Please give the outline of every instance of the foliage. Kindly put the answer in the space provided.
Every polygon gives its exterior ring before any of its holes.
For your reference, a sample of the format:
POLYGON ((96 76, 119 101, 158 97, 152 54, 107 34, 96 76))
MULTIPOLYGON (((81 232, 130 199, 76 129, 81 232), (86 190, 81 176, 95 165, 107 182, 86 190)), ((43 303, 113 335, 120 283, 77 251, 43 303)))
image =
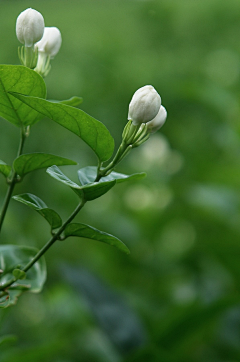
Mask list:
MULTIPOLYGON (((153 84, 161 90, 170 117, 163 130, 164 136, 157 134, 138 150, 132 152, 118 171, 129 174, 145 171, 149 175, 146 179, 114 188, 101 198, 93 200, 82 210, 81 223, 88 224, 90 219, 95 228, 117 235, 126 243, 131 251, 130 257, 98 242, 79 242, 78 238, 71 237, 59 243, 46 259, 48 266, 48 283, 40 295, 24 294, 13 309, 2 310, 2 335, 15 333, 20 339, 13 345, 1 344, 3 362, 48 360, 53 361, 136 361, 209 362, 238 361, 240 357, 239 340, 240 317, 239 308, 239 140, 239 58, 240 48, 238 36, 239 22, 239 1, 205 0, 200 2, 178 1, 71 1, 69 6, 64 2, 54 0, 38 2, 33 0, 31 6, 48 15, 48 23, 55 22, 64 34, 63 47, 46 81, 48 86, 48 99, 68 99, 74 94, 84 95, 83 110, 102 120, 118 143, 127 114, 126 104, 138 86, 153 84), (127 334, 130 326, 122 324, 125 315, 122 310, 119 317, 115 303, 110 303, 109 290, 120 303, 123 299, 138 318, 138 323, 131 323, 132 329, 140 331, 139 344, 127 334), (99 291, 97 285, 105 286, 105 293, 86 291, 87 279, 84 269, 91 273, 98 282, 93 289, 99 291), (103 327, 107 320, 113 323, 111 328, 117 337, 114 341, 103 327), (61 262, 77 268, 77 275, 70 277, 61 262), (103 298, 98 319, 94 313, 103 298), (58 12, 51 11, 56 5, 58 12)), ((96 164, 95 154, 70 133, 49 120, 44 119, 35 125, 26 144, 26 153, 37 152, 56 154, 78 162, 77 170, 96 164)), ((21 195, 27 192, 39 195, 49 206, 57 209, 62 218, 68 215, 75 197, 68 188, 45 175, 43 169, 26 176, 24 183, 16 184, 16 193, 21 195)), ((33 245, 40 249, 46 232, 37 215, 13 201, 6 222, 15 224, 7 236, 3 228, 3 242, 33 245), (21 212, 21 220, 16 220, 14 215, 17 210, 21 212), (25 231, 26 240, 18 238, 25 231)), ((13 14, 17 14, 30 3, 23 1, 1 2, 4 13, 0 26, 3 34, 8 28, 8 36, 2 38, 1 63, 17 63, 16 43, 8 41, 13 27, 13 14)), ((6 177, 9 173, 8 166, 15 156, 18 128, 2 120, 0 124, 1 144, 1 169, 6 177)), ((74 165, 64 171, 73 182, 78 183, 74 165)), ((4 179, 1 175, 1 201, 5 192, 4 179)))

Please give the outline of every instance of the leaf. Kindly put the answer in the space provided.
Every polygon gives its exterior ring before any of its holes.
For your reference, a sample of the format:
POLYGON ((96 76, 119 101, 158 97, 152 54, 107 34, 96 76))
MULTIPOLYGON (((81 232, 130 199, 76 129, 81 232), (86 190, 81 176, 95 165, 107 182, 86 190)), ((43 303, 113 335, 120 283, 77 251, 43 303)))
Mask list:
POLYGON ((64 104, 75 107, 79 105, 83 102, 83 98, 82 97, 74 96, 69 99, 65 100, 58 101, 60 100, 49 100, 50 102, 55 103, 59 103, 64 104))
POLYGON ((65 100, 60 101, 61 104, 64 104, 75 107, 79 105, 83 102, 83 98, 82 97, 74 96, 73 97, 69 98, 71 99, 65 100))
POLYGON ((0 160, 0 173, 2 173, 6 178, 9 177, 11 170, 11 166, 7 165, 7 164, 0 160))
POLYGON ((12 95, 31 107, 69 130, 78 136, 91 147, 98 157, 101 162, 108 160, 112 156, 114 148, 114 141, 107 128, 100 122, 81 110, 64 104, 51 102, 44 99, 26 96, 22 94, 10 92, 12 95))
POLYGON ((0 308, 7 308, 8 306, 15 305, 18 299, 18 298, 22 293, 22 291, 20 290, 15 290, 9 289, 7 294, 2 297, 0 297, 0 308))
POLYGON ((15 341, 17 341, 17 337, 15 335, 9 334, 7 335, 1 336, 0 339, 0 346, 3 347, 1 346, 7 343, 17 342, 15 341))
POLYGON ((89 184, 82 186, 81 185, 82 192, 83 190, 85 200, 91 201, 103 195, 109 191, 116 183, 116 179, 112 181, 102 182, 98 182, 89 184))
POLYGON ((53 166, 47 169, 47 173, 54 178, 59 181, 70 187, 75 193, 77 193, 81 199, 84 195, 84 199, 87 201, 93 200, 101 196, 107 192, 115 185, 116 181, 116 180, 104 182, 100 183, 100 182, 89 184, 82 186, 78 185, 72 181, 65 175, 62 172, 57 166, 53 166))
POLYGON ((58 213, 51 209, 47 207, 47 205, 38 197, 32 194, 28 193, 25 194, 17 195, 12 198, 30 207, 35 210, 43 217, 44 217, 51 227, 51 229, 55 229, 61 227, 62 223, 62 220, 58 213))
MULTIPOLYGON (((127 175, 119 173, 113 171, 107 176, 105 176, 101 178, 99 182, 104 182, 116 180, 116 183, 119 183, 124 182, 130 180, 135 180, 140 179, 146 176, 146 173, 142 172, 143 173, 136 173, 131 175, 127 175)), ((78 170, 78 174, 79 180, 82 185, 85 185, 94 182, 97 175, 97 167, 93 166, 89 166, 78 170)))
POLYGON ((23 270, 19 269, 14 269, 12 273, 14 277, 18 280, 19 279, 21 280, 26 278, 26 274, 23 270))
POLYGON ((24 154, 15 159, 14 164, 14 168, 17 174, 21 176, 23 176, 32 171, 44 168, 48 168, 49 166, 56 165, 74 165, 78 164, 74 161, 61 157, 50 154, 40 153, 33 153, 31 154, 24 154))
POLYGON ((130 253, 129 249, 128 248, 121 240, 116 237, 112 235, 99 230, 91 226, 79 223, 71 223, 66 226, 64 233, 65 237, 73 236, 77 236, 95 240, 106 243, 113 246, 117 247, 120 250, 128 254, 130 253))
POLYGON ((46 96, 46 88, 45 83, 43 79, 39 74, 32 70, 26 67, 18 65, 17 66, 11 65, 0 65, 0 116, 19 127, 23 126, 31 125, 35 123, 42 118, 42 114, 39 113, 31 108, 27 105, 23 103, 15 97, 12 96, 9 92, 19 92, 24 94, 29 95, 45 98, 46 96))
POLYGON ((57 166, 51 166, 53 167, 49 167, 46 172, 52 177, 58 181, 59 181, 70 187, 81 199, 83 195, 81 188, 81 187, 72 181, 65 175, 62 172, 57 166))
MULTIPOLYGON (((26 272, 26 279, 22 280, 21 279, 21 283, 15 282, 12 286, 7 289, 8 295, 1 296, 0 301, 0 307, 5 308, 16 303, 17 299, 22 293, 25 290, 29 290, 30 292, 37 293, 41 291, 46 279, 46 267, 45 260, 42 256, 32 267, 29 271, 26 272)), ((0 245, 0 269, 4 270, 1 276, 1 283, 6 283, 12 279, 12 273, 14 269, 19 269, 19 266, 23 267, 37 254, 38 250, 34 248, 22 246, 12 245, 0 245)))

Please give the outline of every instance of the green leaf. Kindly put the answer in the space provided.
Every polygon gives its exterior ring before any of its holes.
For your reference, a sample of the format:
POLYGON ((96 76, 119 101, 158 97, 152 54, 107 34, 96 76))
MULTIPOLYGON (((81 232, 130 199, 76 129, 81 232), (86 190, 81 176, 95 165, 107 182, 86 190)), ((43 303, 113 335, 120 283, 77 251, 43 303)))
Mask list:
POLYGON ((42 114, 39 113, 31 108, 27 105, 23 103, 15 97, 12 96, 9 92, 18 92, 23 94, 45 98, 46 96, 46 88, 45 83, 43 79, 39 74, 32 70, 26 67, 17 65, 18 66, 10 65, 0 65, 0 116, 19 127, 23 126, 31 125, 35 123, 42 118, 42 114))
MULTIPOLYGON (((19 295, 21 295, 23 291, 28 290, 31 292, 37 293, 41 291, 46 279, 46 267, 45 260, 42 256, 32 267, 26 274, 26 278, 19 283, 16 281, 12 286, 7 289, 8 294, 0 297, 0 307, 4 308, 9 306, 15 304, 19 295)), ((1 283, 6 283, 12 279, 12 274, 14 269, 19 269, 20 265, 22 269, 36 254, 37 254, 38 250, 34 248, 22 246, 12 245, 0 245, 0 269, 4 271, 1 275, 1 283)))
POLYGON ((62 172, 57 166, 51 166, 53 167, 49 167, 46 172, 52 177, 58 181, 59 181, 70 187, 81 199, 83 195, 81 188, 81 187, 72 181, 65 175, 62 172))
MULTIPOLYGON (((109 175, 101 178, 99 182, 107 182, 111 181, 116 180, 116 183, 119 183, 124 182, 130 180, 135 180, 143 178, 147 175, 144 172, 140 173, 136 173, 131 175, 127 175, 119 173, 112 171, 109 175)), ((82 185, 85 185, 94 182, 97 175, 97 167, 93 166, 89 166, 78 170, 78 174, 79 180, 82 185)))
POLYGON ((19 269, 14 269, 12 273, 13 275, 16 279, 16 280, 20 279, 21 280, 26 278, 26 274, 23 270, 19 269))
POLYGON ((82 97, 75 96, 71 97, 71 98, 67 100, 63 100, 58 103, 64 104, 75 107, 79 105, 83 102, 83 98, 82 97))
POLYGON ((81 185, 82 192, 83 190, 85 200, 91 201, 103 195, 109 191, 116 183, 116 179, 112 181, 102 182, 98 182, 89 184, 82 186, 81 185))
POLYGON ((44 217, 51 227, 51 229, 55 229, 61 227, 62 223, 62 220, 58 213, 51 209, 47 207, 47 205, 38 197, 32 194, 28 193, 25 194, 17 195, 12 198, 30 207, 35 210, 43 217, 44 217))
POLYGON ((12 305, 15 305, 17 301, 19 296, 23 293, 22 292, 21 290, 14 289, 10 289, 10 287, 8 291, 4 296, 0 297, 0 308, 5 308, 12 305))
POLYGON ((44 168, 48 168, 49 166, 56 165, 74 165, 78 164, 74 161, 61 157, 50 154, 40 153, 33 153, 31 154, 24 154, 15 159, 14 164, 14 168, 17 174, 21 176, 23 176, 32 171, 44 168))
POLYGON ((10 334, 2 336, 0 338, 0 346, 5 345, 3 344, 15 342, 17 341, 17 336, 10 334))
POLYGON ((114 148, 114 141, 107 128, 100 122, 81 110, 64 104, 51 102, 44 99, 26 96, 22 94, 10 92, 12 95, 39 112, 40 112, 51 119, 69 130, 78 136, 91 147, 98 157, 101 162, 108 160, 112 156, 114 148))
POLYGON ((0 160, 0 173, 2 173, 6 178, 9 177, 11 170, 11 166, 7 165, 7 164, 0 160))
POLYGON ((72 181, 65 175, 62 172, 57 166, 53 166, 47 169, 47 173, 54 178, 59 181, 70 187, 75 193, 77 193, 81 199, 84 195, 84 199, 87 201, 93 200, 101 196, 107 192, 116 184, 116 180, 104 182, 98 182, 89 184, 82 186, 78 185, 72 181))
POLYGON ((65 100, 49 100, 50 102, 55 103, 59 103, 64 104, 75 107, 79 105, 83 102, 83 98, 82 97, 74 96, 69 99, 65 100))
POLYGON ((130 253, 129 249, 128 248, 121 240, 116 237, 112 235, 99 230, 91 226, 79 223, 71 223, 66 226, 64 233, 65 237, 74 236, 82 237, 95 240, 106 243, 113 246, 117 247, 120 250, 128 254, 130 253))

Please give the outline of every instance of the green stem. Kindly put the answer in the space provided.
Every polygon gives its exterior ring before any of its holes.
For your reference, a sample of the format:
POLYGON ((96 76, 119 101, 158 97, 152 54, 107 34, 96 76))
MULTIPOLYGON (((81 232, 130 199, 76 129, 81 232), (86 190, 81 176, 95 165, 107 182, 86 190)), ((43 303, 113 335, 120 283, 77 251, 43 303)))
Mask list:
POLYGON ((112 161, 104 168, 98 167, 97 174, 97 178, 96 176, 95 182, 98 182, 102 177, 107 176, 122 159, 128 154, 131 149, 140 145, 141 144, 141 140, 143 141, 147 140, 149 136, 146 124, 138 125, 134 125, 133 126, 132 121, 129 121, 125 127, 123 131, 122 138, 122 142, 119 147, 112 161), (148 137, 145 136, 148 135, 148 137))
MULTIPOLYGON (((82 201, 76 208, 73 212, 61 227, 58 231, 43 247, 34 257, 22 270, 26 272, 39 260, 54 243, 57 239, 58 241, 61 234, 65 229, 67 225, 71 222, 83 207, 87 201, 83 200, 82 201)), ((0 290, 4 290, 13 284, 16 280, 14 277, 0 287, 0 290)))
MULTIPOLYGON (((2 228, 2 227, 5 217, 9 204, 15 185, 17 181, 17 176, 16 172, 12 169, 12 174, 8 189, 6 194, 3 206, 0 218, 0 233, 2 228)), ((24 144, 26 137, 26 133, 25 128, 22 128, 21 131, 20 141, 18 150, 17 157, 19 157, 22 153, 24 144)))
POLYGON ((116 153, 116 154, 111 162, 106 167, 102 169, 98 169, 98 172, 95 182, 97 182, 103 177, 110 173, 115 166, 119 163, 122 158, 122 156, 125 152, 128 147, 128 144, 124 141, 123 140, 116 153))
POLYGON ((69 217, 58 231, 45 245, 36 255, 23 269, 24 272, 26 272, 39 260, 41 256, 45 254, 45 253, 53 244, 56 240, 58 240, 61 234, 65 229, 67 225, 71 222, 83 207, 85 205, 86 201, 82 200, 82 202, 80 203, 69 217))

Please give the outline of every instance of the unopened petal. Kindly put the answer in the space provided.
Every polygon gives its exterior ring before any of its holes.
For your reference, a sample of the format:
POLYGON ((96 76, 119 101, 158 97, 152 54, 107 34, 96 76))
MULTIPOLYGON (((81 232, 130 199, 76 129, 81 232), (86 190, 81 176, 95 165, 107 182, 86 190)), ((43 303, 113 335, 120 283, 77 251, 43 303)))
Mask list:
POLYGON ((135 92, 129 105, 128 119, 132 121, 134 125, 138 125, 142 123, 146 123, 153 119, 157 114, 160 108, 161 104, 161 98, 160 96, 153 86, 149 85, 140 88, 135 92))

